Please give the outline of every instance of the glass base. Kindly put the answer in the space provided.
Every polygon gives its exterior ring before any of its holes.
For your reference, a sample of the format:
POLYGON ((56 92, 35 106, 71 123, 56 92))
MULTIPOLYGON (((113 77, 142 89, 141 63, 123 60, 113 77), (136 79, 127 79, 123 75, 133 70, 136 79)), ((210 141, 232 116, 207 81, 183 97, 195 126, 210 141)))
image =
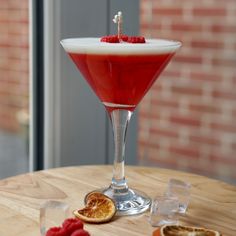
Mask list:
POLYGON ((125 215, 133 215, 142 213, 149 209, 149 208, 151 204, 151 198, 148 197, 145 193, 135 190, 129 189, 131 188, 119 189, 115 189, 110 186, 109 188, 103 189, 99 189, 93 192, 100 192, 106 195, 114 200, 116 204, 117 211, 116 215, 120 216, 125 215))

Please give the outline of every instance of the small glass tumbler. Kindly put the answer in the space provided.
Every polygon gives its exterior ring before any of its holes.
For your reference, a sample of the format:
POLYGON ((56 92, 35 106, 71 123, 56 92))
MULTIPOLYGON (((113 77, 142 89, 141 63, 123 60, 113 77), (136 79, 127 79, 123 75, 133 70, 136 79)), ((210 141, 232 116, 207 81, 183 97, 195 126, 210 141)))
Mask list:
POLYGON ((157 197, 154 199, 153 199, 150 212, 150 216, 149 220, 151 225, 154 226, 160 226, 164 224, 177 224, 178 222, 178 216, 177 214, 179 206, 179 202, 177 197, 171 197, 163 196, 161 197, 157 197))
POLYGON ((41 236, 45 236, 48 229, 52 227, 56 227, 61 226, 62 222, 67 218, 69 217, 69 205, 63 202, 62 202, 50 200, 48 201, 47 201, 40 206, 40 228, 41 236))
POLYGON ((170 179, 168 183, 167 192, 166 190, 165 196, 170 197, 177 197, 179 201, 179 213, 185 213, 187 209, 190 200, 190 196, 191 184, 177 179, 170 179))

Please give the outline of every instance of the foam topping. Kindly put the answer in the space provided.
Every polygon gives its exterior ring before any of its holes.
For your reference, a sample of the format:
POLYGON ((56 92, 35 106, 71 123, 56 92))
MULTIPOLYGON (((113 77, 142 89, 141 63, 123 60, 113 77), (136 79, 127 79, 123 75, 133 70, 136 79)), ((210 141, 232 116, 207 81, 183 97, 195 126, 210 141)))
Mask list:
POLYGON ((65 50, 69 53, 102 54, 125 54, 129 55, 134 54, 156 54, 173 53, 179 49, 182 43, 175 41, 160 39, 146 39, 146 44, 141 44, 119 43, 110 43, 100 42, 100 38, 68 38, 70 39, 65 39, 61 41, 61 43, 65 50))

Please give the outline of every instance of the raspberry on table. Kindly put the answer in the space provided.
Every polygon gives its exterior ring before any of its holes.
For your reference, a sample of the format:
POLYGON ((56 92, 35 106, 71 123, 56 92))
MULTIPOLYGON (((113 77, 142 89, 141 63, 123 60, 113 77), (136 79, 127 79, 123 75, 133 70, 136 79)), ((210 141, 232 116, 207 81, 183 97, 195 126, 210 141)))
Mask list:
POLYGON ((82 229, 80 229, 75 231, 70 235, 73 236, 90 236, 90 234, 86 231, 82 229))
POLYGON ((70 219, 66 219, 63 223, 62 225, 63 229, 67 232, 66 233, 70 235, 71 234, 76 230, 81 229, 83 229, 83 223, 80 219, 74 218, 68 218, 70 219))
POLYGON ((68 235, 65 229, 61 227, 54 227, 50 228, 46 233, 46 236, 66 236, 68 235))

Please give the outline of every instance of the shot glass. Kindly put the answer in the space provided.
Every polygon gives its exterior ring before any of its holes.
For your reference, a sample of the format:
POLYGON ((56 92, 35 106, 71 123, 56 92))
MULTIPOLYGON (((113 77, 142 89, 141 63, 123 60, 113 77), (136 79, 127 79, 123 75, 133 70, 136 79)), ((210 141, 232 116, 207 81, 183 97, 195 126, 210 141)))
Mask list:
POLYGON ((152 226, 160 226, 164 224, 177 224, 178 222, 178 216, 177 214, 179 206, 179 202, 177 197, 171 197, 163 196, 161 197, 157 197, 153 199, 150 211, 150 214, 149 221, 152 226))
POLYGON ((69 217, 69 205, 63 202, 58 201, 54 201, 50 200, 51 201, 47 201, 40 206, 40 228, 41 236, 45 236, 48 229, 52 227, 56 227, 61 225, 64 220, 69 217))
POLYGON ((170 179, 168 183, 167 192, 166 190, 165 196, 170 197, 177 197, 179 201, 179 213, 185 213, 187 209, 188 205, 190 201, 190 196, 191 184, 177 179, 170 179))

